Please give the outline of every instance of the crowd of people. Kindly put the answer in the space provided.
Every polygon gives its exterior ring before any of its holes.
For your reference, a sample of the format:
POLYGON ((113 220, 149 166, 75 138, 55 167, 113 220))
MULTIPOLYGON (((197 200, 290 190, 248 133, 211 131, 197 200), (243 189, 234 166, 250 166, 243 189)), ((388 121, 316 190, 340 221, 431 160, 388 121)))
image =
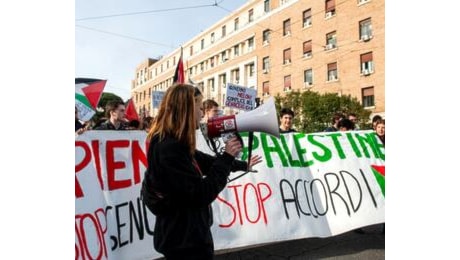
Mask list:
MULTIPOLYGON (((167 90, 160 105, 157 118, 146 117, 139 121, 135 120, 130 121, 125 118, 125 104, 119 101, 109 102, 106 108, 106 117, 95 122, 81 123, 78 119, 78 110, 75 111, 75 131, 77 135, 89 130, 143 130, 148 133, 147 138, 150 144, 147 153, 147 169, 142 183, 141 194, 141 199, 149 209, 156 217, 154 232, 154 248, 168 259, 213 259, 214 253, 214 245, 210 228, 213 221, 212 209, 211 204, 226 186, 230 172, 245 170, 261 162, 263 158, 258 155, 252 156, 248 162, 240 161, 235 158, 242 150, 242 144, 235 136, 225 143, 224 153, 212 156, 197 150, 196 132, 200 124, 208 121, 209 119, 223 114, 217 102, 210 100, 203 101, 203 96, 198 88, 188 84, 175 84, 167 90)), ((346 117, 340 114, 333 115, 331 127, 325 128, 325 132, 358 130, 356 114, 350 114, 346 117)), ((280 112, 280 133, 298 132, 293 128, 294 112, 288 108, 282 108, 280 112)), ((384 145, 385 137, 385 122, 380 116, 375 116, 372 121, 375 131, 384 145)))
POLYGON ((78 119, 78 111, 75 107, 75 134, 81 134, 88 130, 143 130, 148 132, 152 123, 154 118, 150 116, 146 116, 140 120, 130 120, 126 119, 125 114, 126 109, 124 103, 120 101, 110 101, 106 106, 105 112, 105 116, 101 118, 96 121, 91 120, 83 123, 78 119))
MULTIPOLYGON (((127 120, 125 117, 125 104, 120 101, 112 101, 107 104, 105 117, 96 121, 90 121, 83 123, 78 119, 78 111, 75 107, 75 132, 77 135, 89 130, 143 130, 148 132, 154 120, 154 117, 148 116, 144 117, 140 120, 127 120)), ((326 132, 361 130, 358 124, 358 117, 354 112, 347 115, 340 113, 335 113, 332 118, 331 125, 323 130, 326 132)), ((225 110, 219 109, 219 104, 215 101, 211 99, 207 99, 201 103, 201 110, 203 113, 199 122, 205 123, 210 118, 223 115, 225 110)), ((293 128, 294 120, 294 113, 292 109, 288 108, 281 108, 279 115, 279 130, 281 134, 285 133, 298 132, 293 128)), ((385 120, 379 115, 375 115, 372 119, 372 128, 384 145, 385 142, 385 120)))
MULTIPOLYGON (((324 132, 349 131, 358 130, 362 128, 357 124, 358 120, 356 113, 349 113, 347 116, 341 113, 335 113, 332 118, 331 125, 324 129, 324 132)), ((284 133, 297 132, 293 127, 294 119, 294 112, 289 108, 282 108, 280 111, 280 124, 279 129, 280 133, 284 133)), ((385 143, 385 120, 379 115, 375 115, 372 119, 372 123, 373 129, 384 145, 385 143)))

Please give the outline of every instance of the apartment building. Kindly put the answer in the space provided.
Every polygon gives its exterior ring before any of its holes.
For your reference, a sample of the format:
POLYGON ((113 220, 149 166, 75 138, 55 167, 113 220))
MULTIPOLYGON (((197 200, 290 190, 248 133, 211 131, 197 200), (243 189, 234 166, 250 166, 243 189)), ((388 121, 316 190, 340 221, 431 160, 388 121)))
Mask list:
MULTIPOLYGON (((385 116, 385 68, 384 1, 372 0, 325 0, 321 1, 303 0, 250 0, 234 12, 228 15, 183 45, 183 57, 186 80, 191 80, 201 88, 205 98, 212 98, 222 105, 226 94, 225 84, 229 82, 256 89, 262 101, 270 96, 287 93, 294 90, 303 91, 332 92, 341 95, 350 95, 360 100, 365 108, 372 111, 372 115, 378 114, 385 116)), ((151 107, 151 91, 165 91, 170 85, 182 50, 178 49, 160 59, 148 59, 136 68, 136 77, 132 82, 132 96, 139 112, 152 115, 156 112, 151 107)))

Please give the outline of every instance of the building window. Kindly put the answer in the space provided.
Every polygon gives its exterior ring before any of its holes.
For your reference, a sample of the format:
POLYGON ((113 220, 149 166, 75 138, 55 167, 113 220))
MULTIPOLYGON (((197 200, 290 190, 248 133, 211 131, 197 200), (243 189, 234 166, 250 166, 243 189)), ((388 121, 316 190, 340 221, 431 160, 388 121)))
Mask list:
POLYGON ((221 51, 221 56, 222 62, 223 64, 226 60, 227 62, 226 51, 223 51, 222 53, 221 51))
POLYGON ((201 39, 201 50, 205 49, 204 48, 204 39, 201 39))
POLYGON ((325 3, 325 18, 329 18, 335 15, 336 14, 335 5, 335 0, 326 0, 325 3))
POLYGON ((161 72, 163 72, 163 64, 161 64, 160 69, 161 72))
POLYGON ((264 83, 263 81, 263 88, 262 86, 263 92, 263 96, 266 96, 270 95, 269 86, 269 81, 265 81, 264 83))
POLYGON ((212 78, 208 80, 208 85, 213 93, 215 90, 214 79, 212 78))
POLYGON ((234 21, 234 31, 237 31, 239 28, 239 18, 236 18, 234 21))
POLYGON ((249 23, 253 22, 254 18, 254 10, 252 9, 248 11, 248 23, 249 23))
POLYGON ((190 46, 190 56, 194 55, 193 54, 193 46, 194 45, 190 46))
POLYGON ((211 43, 214 43, 215 39, 215 33, 211 33, 210 40, 211 43))
POLYGON ((291 62, 291 49, 289 48, 290 49, 285 49, 283 52, 283 64, 290 64, 291 62))
POLYGON ((325 49, 328 50, 333 49, 337 47, 336 42, 336 32, 334 31, 329 33, 326 36, 326 45, 325 49))
POLYGON ((214 56, 210 58, 210 65, 212 69, 214 66, 214 56))
POLYGON ((264 12, 267 13, 270 11, 270 0, 265 0, 264 3, 264 12))
POLYGON ((281 1, 281 5, 283 5, 289 2, 289 0, 281 0, 280 3, 281 1))
POLYGON ((304 80, 305 86, 308 86, 313 84, 313 78, 312 69, 306 69, 308 70, 304 70, 304 80))
POLYGON ((307 41, 303 43, 303 56, 304 58, 308 58, 312 57, 312 41, 310 40, 311 41, 307 41))
POLYGON ((193 74, 193 68, 192 66, 189 70, 189 75, 192 76, 193 74))
POLYGON ((334 81, 338 79, 337 63, 335 62, 333 63, 329 63, 327 66, 327 81, 334 81))
POLYGON ((264 30, 263 33, 263 43, 264 45, 269 43, 270 41, 270 29, 266 29, 268 30, 264 30))
POLYGON ((255 68, 254 63, 251 63, 247 65, 248 73, 249 77, 253 77, 255 73, 255 68))
POLYGON ((363 54, 360 56, 361 62, 361 74, 366 75, 368 75, 374 71, 373 57, 372 52, 368 52, 368 53, 363 54))
POLYGON ((168 70, 169 66, 169 60, 167 60, 167 66, 166 66, 168 70))
POLYGON ((311 16, 311 9, 309 9, 303 12, 303 28, 304 28, 308 27, 312 25, 311 16))
POLYGON ((222 38, 226 36, 226 26, 224 26, 226 25, 222 26, 222 38))
POLYGON ((159 68, 155 68, 155 76, 157 76, 158 72, 157 74, 157 69, 159 68))
POLYGON ((357 5, 359 6, 366 3, 370 1, 371 0, 357 0, 357 5))
POLYGON ((248 39, 248 50, 251 51, 253 50, 254 46, 254 37, 252 37, 248 39))
POLYGON ((284 91, 287 92, 285 91, 290 91, 291 89, 291 75, 287 75, 289 76, 285 76, 284 79, 284 91))
POLYGON ((268 57, 264 57, 263 60, 262 68, 264 71, 264 72, 269 70, 270 65, 269 61, 269 57, 267 56, 268 57))
POLYGON ((202 73, 204 70, 204 62, 201 62, 200 65, 200 72, 202 73))
POLYGON ((364 41, 367 41, 371 39, 372 37, 372 29, 371 18, 369 18, 359 22, 360 39, 364 41))
POLYGON ((173 66, 177 65, 176 64, 176 56, 173 56, 173 66))
POLYGON ((375 106, 374 89, 374 87, 368 87, 362 89, 362 101, 363 107, 371 107, 375 106))
POLYGON ((236 84, 240 83, 239 82, 240 75, 239 73, 239 69, 235 69, 231 71, 232 82, 236 84))
POLYGON ((203 94, 204 92, 204 82, 200 82, 197 84, 199 89, 203 94))
POLYGON ((239 45, 235 45, 233 49, 234 49, 234 54, 235 58, 237 56, 239 56, 239 45))
POLYGON ((226 80, 226 73, 222 73, 224 74, 220 74, 219 77, 219 81, 222 85, 223 88, 227 87, 226 86, 227 81, 226 80))
POLYGON ((290 23, 290 19, 288 19, 284 21, 283 24, 283 36, 289 35, 291 34, 290 23))

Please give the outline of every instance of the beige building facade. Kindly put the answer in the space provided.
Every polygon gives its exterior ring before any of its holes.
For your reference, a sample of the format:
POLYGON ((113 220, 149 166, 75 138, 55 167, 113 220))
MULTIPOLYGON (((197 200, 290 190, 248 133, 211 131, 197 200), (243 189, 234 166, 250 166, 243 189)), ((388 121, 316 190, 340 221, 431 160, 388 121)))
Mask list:
MULTIPOLYGON (((262 101, 268 97, 293 91, 316 91, 322 93, 329 92, 356 97, 373 115, 378 114, 385 116, 385 66, 384 1, 370 0, 327 0, 323 1, 301 0, 250 0, 244 5, 192 39, 185 43, 182 47, 185 75, 186 81, 191 80, 201 88, 205 98, 213 99, 222 105, 226 91, 225 84, 229 82, 256 89, 262 101)), ((131 91, 133 100, 140 115, 154 115, 156 111, 151 104, 151 91, 165 91, 173 82, 174 72, 181 53, 180 48, 159 59, 147 59, 136 68, 136 77, 132 82, 131 91)))

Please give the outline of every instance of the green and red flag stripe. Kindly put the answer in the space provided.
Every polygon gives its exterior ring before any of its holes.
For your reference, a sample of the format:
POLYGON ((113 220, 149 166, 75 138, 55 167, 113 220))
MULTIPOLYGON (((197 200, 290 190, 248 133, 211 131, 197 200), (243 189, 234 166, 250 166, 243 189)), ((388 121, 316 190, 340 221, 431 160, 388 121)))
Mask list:
POLYGON ((78 110, 78 118, 83 121, 89 121, 96 112, 97 105, 101 96, 103 91, 106 84, 106 80, 86 78, 75 78, 75 105, 78 110))
POLYGON ((376 178, 376 180, 379 185, 383 195, 385 196, 385 166, 383 165, 371 165, 371 168, 375 178, 376 178))

